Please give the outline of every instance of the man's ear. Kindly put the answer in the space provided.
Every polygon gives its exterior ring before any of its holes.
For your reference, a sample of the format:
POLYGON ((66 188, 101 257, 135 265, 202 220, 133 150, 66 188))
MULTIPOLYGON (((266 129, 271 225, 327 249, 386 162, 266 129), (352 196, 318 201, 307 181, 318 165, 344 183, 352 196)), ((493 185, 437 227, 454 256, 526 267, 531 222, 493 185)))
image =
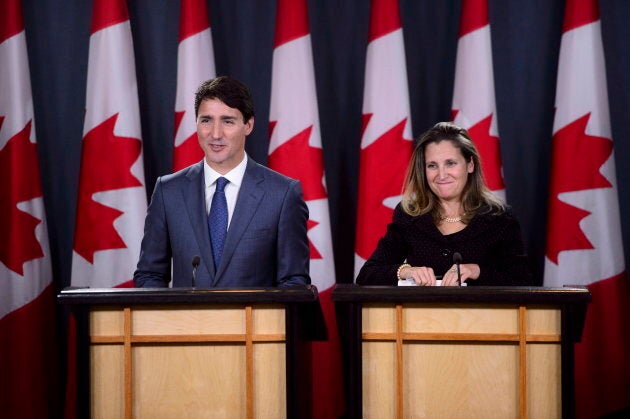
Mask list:
POLYGON ((254 125, 254 117, 252 116, 245 124, 245 134, 246 136, 250 134, 252 132, 254 125))

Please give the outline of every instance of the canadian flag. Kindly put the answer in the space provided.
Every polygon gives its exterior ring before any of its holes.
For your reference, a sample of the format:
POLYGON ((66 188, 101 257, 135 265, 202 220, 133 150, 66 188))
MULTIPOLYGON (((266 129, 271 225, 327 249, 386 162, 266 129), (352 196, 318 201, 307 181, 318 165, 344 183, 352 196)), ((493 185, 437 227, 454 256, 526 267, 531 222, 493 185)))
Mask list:
POLYGON ((54 336, 55 316, 54 291, 45 211, 42 192, 36 142, 33 107, 22 6, 20 0, 0 1, 0 100, 0 246, 0 343, 0 415, 7 418, 48 417, 55 401, 55 343, 54 336))
POLYGON ((182 0, 180 6, 180 24, 177 71, 177 87, 175 109, 175 131, 173 161, 173 170, 177 171, 201 160, 204 155, 197 141, 194 105, 194 95, 196 90, 201 83, 216 76, 212 37, 209 21, 208 8, 206 0, 182 0))
POLYGON ((580 284, 587 285, 592 294, 592 301, 588 308, 582 339, 575 347, 575 368, 576 416, 586 418, 595 417, 622 409, 630 406, 630 329, 630 289, 625 271, 615 171, 615 163, 609 113, 604 55, 601 34, 601 24, 596 0, 567 0, 559 60, 553 133, 552 163, 544 282, 547 287, 580 284))
POLYGON ((93 287, 109 287, 130 284, 139 254, 147 205, 142 154, 141 130, 135 68, 130 24, 125 0, 94 0, 89 52, 86 107, 72 267, 72 284, 93 287))
POLYGON ((394 207, 400 202, 406 168, 412 153, 412 135, 404 43, 399 8, 397 0, 372 0, 369 33, 369 43, 367 49, 363 110, 363 131, 362 135, 359 168, 359 185, 355 253, 355 278, 364 263, 369 258, 376 247, 378 241, 385 233, 387 224, 391 222, 394 207))
POLYGON ((309 209, 308 234, 310 249, 310 273, 313 284, 317 286, 320 300, 328 331, 328 340, 312 343, 312 381, 313 385, 312 416, 318 418, 337 417, 343 413, 343 379, 341 373, 341 354, 334 307, 331 298, 332 287, 335 283, 335 275, 327 191, 325 186, 324 165, 319 120, 311 43, 306 0, 279 0, 277 6, 277 16, 273 58, 270 115, 270 126, 269 167, 301 182, 305 201, 309 209))
POLYGON ((503 179, 497 122, 490 27, 488 15, 488 0, 462 0, 462 6, 457 54, 452 113, 453 122, 468 130, 480 154, 485 179, 488 187, 498 196, 505 200, 505 188, 503 179))

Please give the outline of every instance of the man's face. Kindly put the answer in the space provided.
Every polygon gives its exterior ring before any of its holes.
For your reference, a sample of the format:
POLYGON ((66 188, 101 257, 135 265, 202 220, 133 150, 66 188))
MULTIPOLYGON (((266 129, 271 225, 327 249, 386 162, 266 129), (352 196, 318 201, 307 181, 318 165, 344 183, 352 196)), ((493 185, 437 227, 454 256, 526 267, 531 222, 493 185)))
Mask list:
POLYGON ((207 99, 200 102, 197 119, 197 133, 199 143, 204 152, 208 165, 221 174, 225 174, 238 165, 244 159, 246 136, 251 133, 254 123, 253 117, 245 124, 243 116, 239 110, 228 106, 218 99, 207 99))

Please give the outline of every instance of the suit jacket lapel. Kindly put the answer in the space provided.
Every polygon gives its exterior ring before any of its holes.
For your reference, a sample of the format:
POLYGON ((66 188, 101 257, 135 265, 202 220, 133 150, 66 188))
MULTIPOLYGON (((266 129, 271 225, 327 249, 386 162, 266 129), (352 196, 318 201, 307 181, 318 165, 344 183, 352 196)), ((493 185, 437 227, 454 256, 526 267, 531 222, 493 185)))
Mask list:
POLYGON ((265 193, 262 184, 264 177, 262 171, 250 157, 247 166, 239 192, 233 215, 228 230, 220 263, 217 269, 217 273, 214 279, 213 285, 216 284, 223 274, 241 239, 257 209, 265 193))
POLYGON ((203 161, 190 168, 187 177, 189 181, 187 187, 183 195, 186 205, 187 212, 191 222, 200 251, 200 257, 209 271, 211 280, 215 276, 214 265, 208 229, 207 218, 205 203, 205 186, 203 172, 203 161))

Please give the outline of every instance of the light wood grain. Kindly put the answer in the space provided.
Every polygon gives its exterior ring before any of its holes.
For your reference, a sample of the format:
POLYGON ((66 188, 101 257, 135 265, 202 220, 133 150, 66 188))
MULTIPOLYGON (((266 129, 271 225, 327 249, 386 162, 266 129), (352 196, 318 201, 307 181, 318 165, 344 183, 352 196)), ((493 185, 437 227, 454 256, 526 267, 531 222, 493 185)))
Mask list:
POLYGON ((285 331, 285 312, 283 306, 268 305, 270 306, 254 306, 253 317, 253 332, 255 335, 266 334, 275 334, 284 335, 285 331))
POLYGON ((275 343, 262 343, 254 345, 253 349, 254 355, 254 392, 253 396, 255 419, 263 419, 267 418, 272 419, 286 417, 286 381, 285 366, 286 354, 284 345, 275 343))
POLYGON ((528 390, 528 409, 529 417, 534 418, 562 418, 560 402, 561 398, 561 349, 560 344, 533 344, 528 346, 527 350, 528 356, 528 370, 527 374, 528 390))
POLYGON ((382 342, 363 343, 363 418, 392 418, 396 417, 396 387, 392 384, 396 383, 396 350, 395 343, 382 342))
POLYGON ((427 305, 422 306, 412 305, 405 305, 405 317, 403 329, 406 333, 488 333, 494 334, 507 333, 515 333, 518 327, 517 322, 517 307, 503 307, 471 306, 459 307, 448 305, 427 305))
POLYGON ((115 308, 110 308, 104 307, 90 313, 89 319, 90 323, 90 336, 94 337, 97 336, 123 336, 123 326, 124 322, 122 310, 115 308))
POLYGON ((214 306, 210 308, 180 308, 172 307, 166 310, 160 307, 153 309, 142 308, 133 310, 133 336, 160 334, 169 334, 174 335, 178 334, 191 335, 200 334, 237 333, 245 333, 245 324, 244 309, 231 306, 214 306))
POLYGON ((246 387, 244 371, 245 367, 245 345, 232 345, 218 346, 194 345, 185 346, 169 345, 167 346, 141 346, 134 348, 134 384, 133 389, 135 402, 134 418, 244 418, 246 413, 246 387))
POLYGON ((370 304, 369 309, 364 309, 362 312, 362 317, 363 331, 367 333, 371 332, 376 333, 394 333, 396 330, 396 322, 395 311, 393 311, 394 305, 388 305, 370 304))
POLYGON ((123 345, 100 345, 98 346, 93 346, 90 351, 91 363, 90 379, 91 401, 91 417, 95 419, 106 418, 120 418, 124 417, 124 378, 123 345))
POLYGON ((516 417, 518 410, 517 374, 518 370, 517 347, 510 345, 414 344, 405 345, 405 409, 406 417, 447 418, 497 418, 516 417))
POLYGON ((505 305, 488 306, 472 305, 453 306, 448 304, 365 304, 362 311, 363 329, 363 417, 458 418, 482 417, 487 418, 561 417, 560 309, 554 307, 505 305))
POLYGON ((284 308, 280 305, 267 306, 214 305, 210 307, 157 307, 145 308, 121 307, 117 308, 97 307, 90 313, 92 390, 91 410, 93 417, 173 418, 274 418, 286 416, 286 341, 284 308))
POLYGON ((560 311, 551 307, 537 306, 527 308, 527 334, 548 335, 555 335, 559 336, 561 333, 561 315, 560 311))

